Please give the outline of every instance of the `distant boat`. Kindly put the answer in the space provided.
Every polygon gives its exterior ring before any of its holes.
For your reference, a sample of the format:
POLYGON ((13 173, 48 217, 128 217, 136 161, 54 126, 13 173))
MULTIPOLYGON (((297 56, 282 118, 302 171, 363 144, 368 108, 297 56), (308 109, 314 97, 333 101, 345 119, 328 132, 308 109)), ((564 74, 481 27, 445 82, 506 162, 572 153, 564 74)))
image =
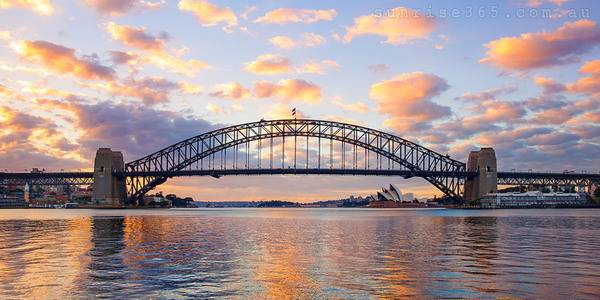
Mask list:
POLYGON ((64 208, 66 209, 77 208, 79 207, 79 203, 65 203, 64 208))

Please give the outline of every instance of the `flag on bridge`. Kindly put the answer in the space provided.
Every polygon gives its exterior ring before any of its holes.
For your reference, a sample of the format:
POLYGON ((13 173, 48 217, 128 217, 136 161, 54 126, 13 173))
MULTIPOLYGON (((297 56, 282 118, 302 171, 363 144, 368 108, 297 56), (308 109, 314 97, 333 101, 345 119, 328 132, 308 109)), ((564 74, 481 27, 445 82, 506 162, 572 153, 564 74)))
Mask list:
POLYGON ((296 114, 296 110, 295 106, 292 110, 292 117, 293 115, 295 119, 296 114))

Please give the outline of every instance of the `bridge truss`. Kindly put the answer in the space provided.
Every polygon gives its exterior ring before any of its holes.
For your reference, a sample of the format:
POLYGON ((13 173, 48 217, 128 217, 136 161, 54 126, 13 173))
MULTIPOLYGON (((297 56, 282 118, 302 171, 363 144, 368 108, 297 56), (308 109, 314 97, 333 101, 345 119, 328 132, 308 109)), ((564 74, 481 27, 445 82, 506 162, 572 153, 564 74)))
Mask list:
POLYGON ((367 172, 389 171, 404 172, 410 176, 422 177, 447 195, 456 198, 462 198, 462 189, 466 167, 464 163, 391 134, 355 125, 329 121, 294 119, 253 122, 224 128, 205 133, 177 143, 147 156, 126 164, 124 173, 140 175, 127 177, 128 193, 132 200, 138 199, 158 185, 163 183, 170 177, 176 176, 182 171, 192 172, 197 171, 211 173, 226 172, 230 175, 249 175, 251 169, 262 174, 298 174, 312 169, 324 174, 335 169, 341 174, 349 175, 367 172))
POLYGON ((35 185, 93 185, 93 172, 78 172, 34 173, 4 173, 0 172, 0 185, 22 185, 29 184, 30 186, 35 185))
MULTIPOLYGON (((477 176, 475 172, 466 172, 466 164, 391 134, 355 125, 329 121, 293 119, 255 122, 232 126, 208 132, 177 143, 125 165, 125 171, 113 174, 126 180, 130 204, 138 200, 158 185, 166 182, 168 178, 183 176, 212 176, 218 178, 222 176, 255 175, 329 175, 422 177, 448 196, 461 200, 465 179, 477 176)), ((497 172, 498 185, 583 186, 600 186, 600 174, 582 174, 497 172)), ((30 173, 0 173, 0 185, 92 185, 94 176, 92 172, 30 173)))
POLYGON ((531 185, 536 186, 568 186, 589 187, 595 185, 600 187, 600 174, 596 174, 554 173, 512 172, 498 172, 498 185, 527 186, 531 185))

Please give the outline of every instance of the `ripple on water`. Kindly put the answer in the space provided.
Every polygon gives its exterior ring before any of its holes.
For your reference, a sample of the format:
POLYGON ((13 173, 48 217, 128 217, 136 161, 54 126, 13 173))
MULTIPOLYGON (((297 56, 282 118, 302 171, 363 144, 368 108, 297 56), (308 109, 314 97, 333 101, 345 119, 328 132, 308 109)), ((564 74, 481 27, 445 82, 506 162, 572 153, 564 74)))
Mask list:
POLYGON ((592 211, 583 210, 474 211, 437 211, 264 209, 260 210, 122 211, 47 211, 47 217, 35 210, 18 211, 23 217, 0 215, 0 298, 177 298, 215 298, 239 296, 243 298, 396 298, 400 297, 433 298, 493 298, 509 296, 525 298, 571 298, 592 299, 600 297, 600 261, 596 259, 600 251, 600 218, 592 211))

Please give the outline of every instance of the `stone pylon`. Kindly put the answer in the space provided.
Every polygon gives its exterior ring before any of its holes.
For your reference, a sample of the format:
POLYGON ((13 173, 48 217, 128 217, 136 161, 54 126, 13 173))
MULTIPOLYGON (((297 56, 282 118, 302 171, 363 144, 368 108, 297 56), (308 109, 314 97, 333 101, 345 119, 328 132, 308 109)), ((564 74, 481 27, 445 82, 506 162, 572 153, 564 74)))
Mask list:
POLYGON ((469 155, 467 166, 467 172, 478 172, 477 176, 473 178, 468 178, 465 183, 465 200, 469 203, 479 199, 487 194, 493 193, 497 193, 497 166, 495 152, 493 148, 483 148, 478 151, 472 151, 469 155))
POLYGON ((93 205, 104 206, 121 206, 124 204, 126 197, 126 185, 124 179, 113 175, 113 172, 120 172, 124 171, 124 161, 122 153, 118 151, 113 151, 109 148, 99 148, 96 153, 94 165, 94 180, 92 198, 93 205))

